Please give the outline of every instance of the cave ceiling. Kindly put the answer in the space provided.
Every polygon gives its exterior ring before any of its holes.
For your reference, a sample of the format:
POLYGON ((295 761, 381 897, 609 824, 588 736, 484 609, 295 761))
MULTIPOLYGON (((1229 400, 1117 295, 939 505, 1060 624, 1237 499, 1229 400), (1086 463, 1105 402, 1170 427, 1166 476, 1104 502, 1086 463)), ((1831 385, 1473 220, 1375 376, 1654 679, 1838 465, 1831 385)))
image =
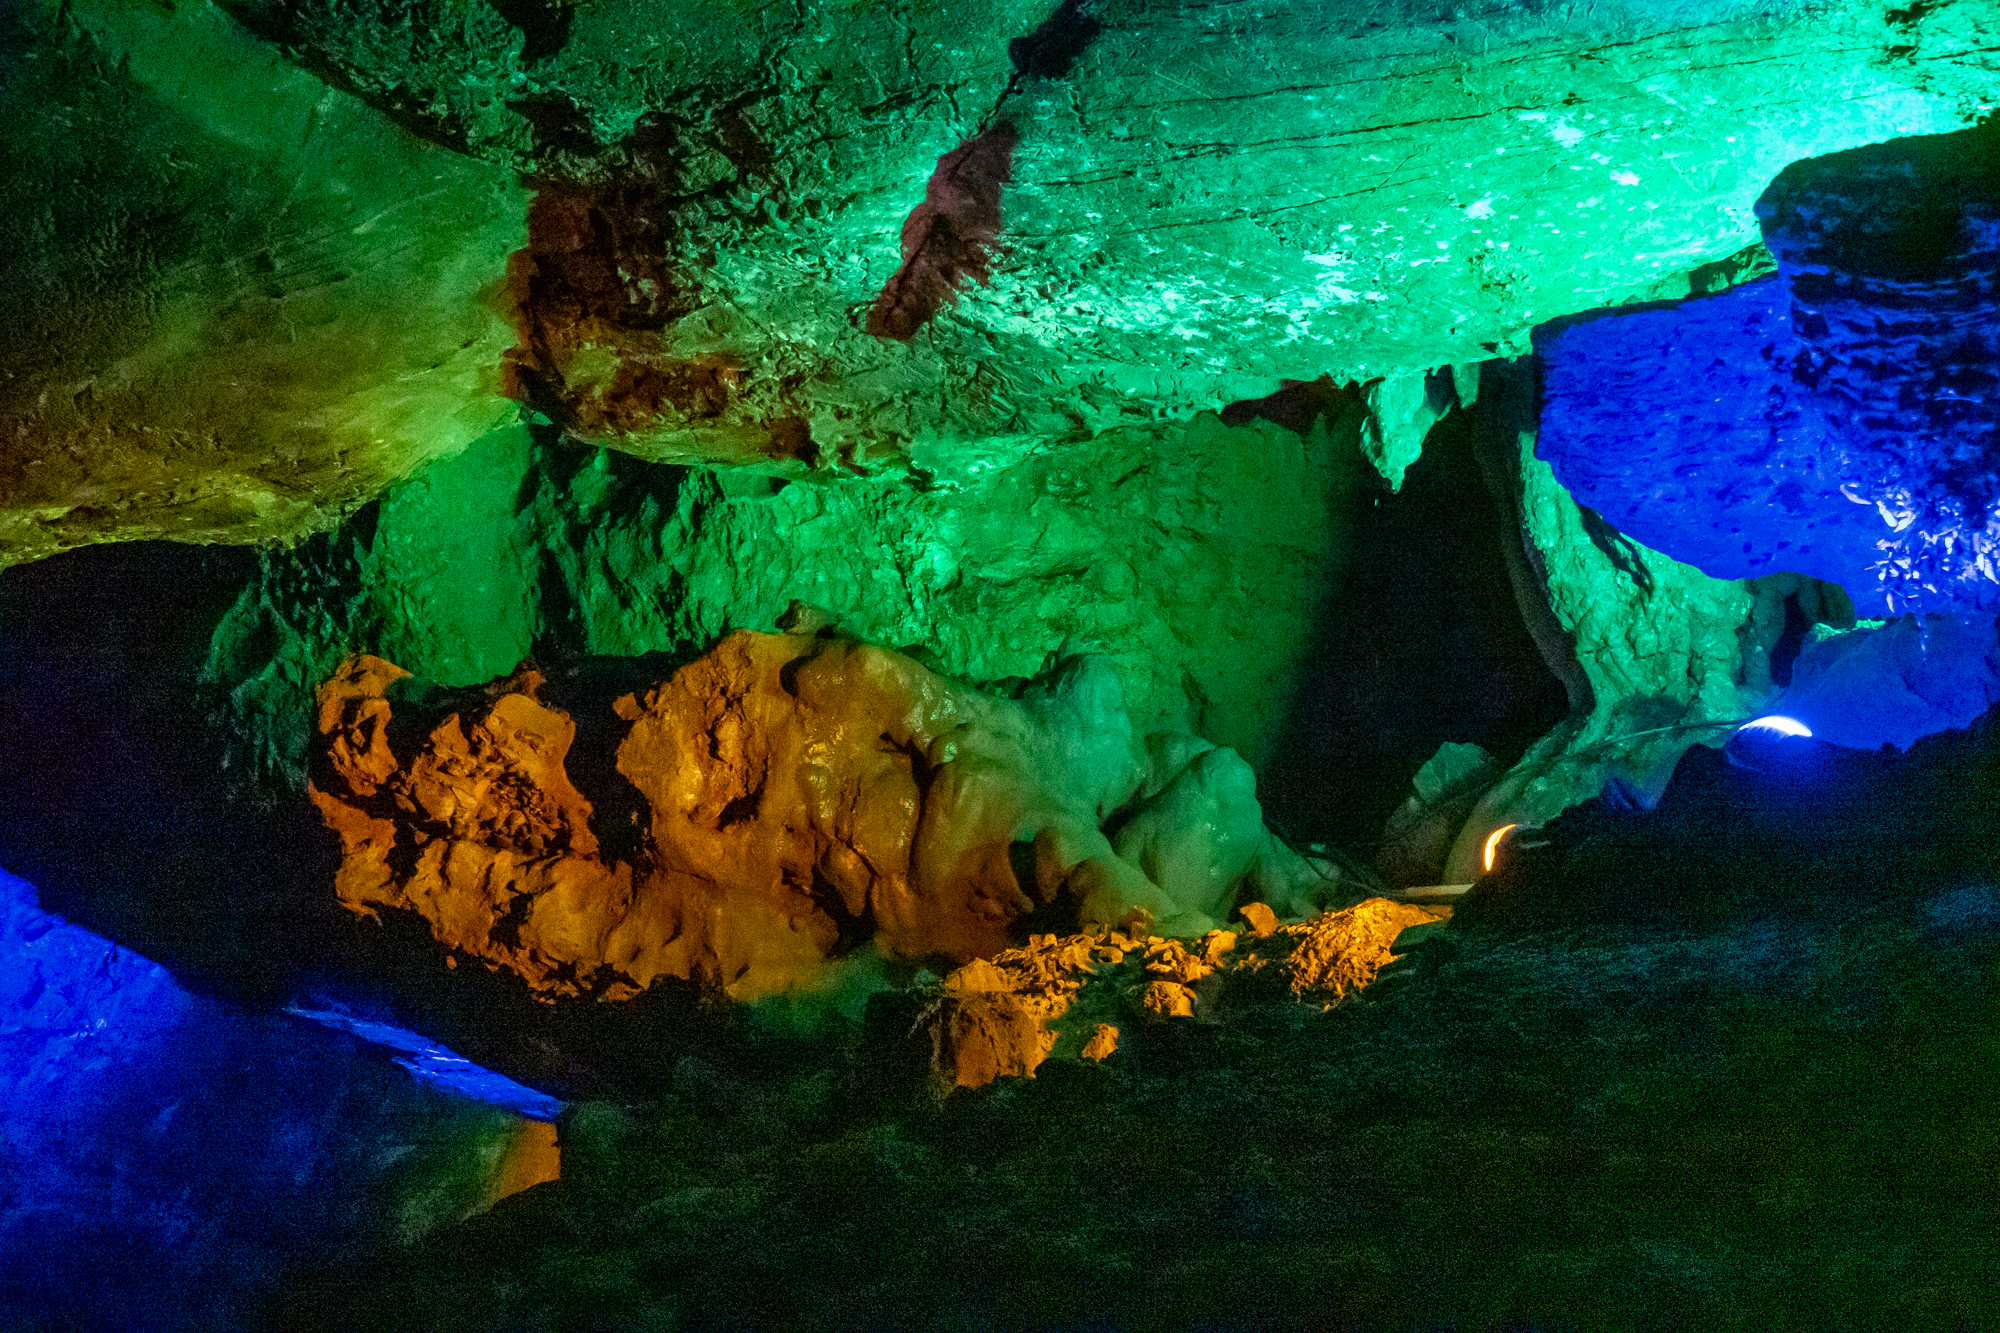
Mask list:
POLYGON ((1421 446, 1425 370, 1526 353, 1535 326, 1577 311, 1685 295, 1759 241, 1753 202, 1787 163, 1897 136, 1957 130, 1991 108, 1995 17, 1986 5, 1600 5, 1012 4, 375 4, 310 1, 145 7, 88 1, 17 8, 7 20, 25 54, 0 89, 12 147, 1 280, 12 310, 0 390, 0 560, 106 540, 291 541, 515 415, 519 401, 584 438, 654 460, 723 462, 827 479, 890 470, 947 487, 1033 451, 1268 394, 1286 379, 1370 383, 1370 461, 1397 481, 1421 446))

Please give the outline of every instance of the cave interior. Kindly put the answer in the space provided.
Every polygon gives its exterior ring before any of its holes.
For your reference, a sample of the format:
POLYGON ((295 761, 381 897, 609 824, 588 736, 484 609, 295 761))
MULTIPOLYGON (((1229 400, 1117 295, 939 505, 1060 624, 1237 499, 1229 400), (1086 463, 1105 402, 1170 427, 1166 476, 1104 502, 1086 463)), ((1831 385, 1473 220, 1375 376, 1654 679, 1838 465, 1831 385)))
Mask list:
POLYGON ((25 1330, 1321 1329, 2000 1329, 2000 9, 1988 0, 1466 0, 796 0, 20 0, 0 10, 0 987, 0 1324, 25 1330))

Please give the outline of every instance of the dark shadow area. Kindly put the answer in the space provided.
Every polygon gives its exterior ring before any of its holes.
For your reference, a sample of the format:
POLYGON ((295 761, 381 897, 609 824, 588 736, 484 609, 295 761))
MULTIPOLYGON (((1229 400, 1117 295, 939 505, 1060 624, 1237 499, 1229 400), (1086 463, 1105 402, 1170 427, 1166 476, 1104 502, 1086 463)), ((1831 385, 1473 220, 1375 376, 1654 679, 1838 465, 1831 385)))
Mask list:
POLYGON ((1346 413, 1361 408, 1360 388, 1350 384, 1336 384, 1330 374, 1311 381, 1282 379, 1279 391, 1261 398, 1240 401, 1224 406, 1219 415, 1226 426, 1242 426, 1254 419, 1266 420, 1303 436, 1322 417, 1331 425, 1346 413))
POLYGON ((1080 0, 1063 0, 1051 16, 1029 34, 1009 40, 1008 53, 1014 72, 1008 88, 1010 94, 1026 79, 1057 80, 1067 77, 1075 63, 1102 29, 1102 21, 1087 12, 1080 0))
POLYGON ((300 903, 299 884, 317 874, 322 885, 337 863, 334 844, 304 801, 266 813, 233 808, 225 798, 222 747, 195 703, 194 681, 214 625, 255 572, 257 555, 249 549, 134 542, 82 549, 0 573, 0 727, 11 740, 0 751, 0 865, 39 886, 43 906, 171 968, 191 985, 254 1003, 279 999, 284 973, 325 946, 338 918, 300 903))
POLYGON ((494 9, 512 26, 522 33, 524 41, 522 53, 523 63, 532 66, 560 53, 567 42, 574 11, 570 0, 491 0, 494 9))
POLYGON ((1619 803, 1611 793, 1571 809, 1532 835, 1511 844, 1494 873, 1482 878, 1456 914, 1456 925, 1531 928, 1599 922, 1694 930, 1722 928, 1755 917, 1855 911, 1890 898, 1995 882, 2000 863, 2000 707, 1967 728, 1924 737, 1905 750, 1854 750, 1803 737, 1750 729, 1739 732, 1722 749, 1696 745, 1685 753, 1656 807, 1650 811, 1619 803))
POLYGON ((1433 428, 1401 491, 1360 498, 1341 521, 1348 536, 1338 586, 1328 589, 1304 676, 1276 753, 1259 773, 1258 791, 1268 819, 1292 840, 1371 847, 1388 815, 1408 796, 1412 775, 1445 741, 1477 743, 1509 764, 1568 712, 1567 698, 1523 621, 1508 567, 1507 544, 1520 542, 1508 512, 1487 487, 1477 457, 1482 434, 1499 426, 1484 399, 1472 408, 1455 410, 1433 428))

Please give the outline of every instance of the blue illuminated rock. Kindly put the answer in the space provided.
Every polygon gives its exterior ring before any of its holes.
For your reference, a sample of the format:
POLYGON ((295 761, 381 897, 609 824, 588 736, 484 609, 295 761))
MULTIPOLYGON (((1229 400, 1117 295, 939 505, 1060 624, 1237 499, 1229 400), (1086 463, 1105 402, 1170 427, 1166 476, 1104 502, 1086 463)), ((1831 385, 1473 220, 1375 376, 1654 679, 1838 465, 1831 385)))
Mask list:
POLYGON ((1725 579, 1792 570, 1842 585, 1862 614, 2000 606, 2000 468, 1993 456, 2000 406, 2000 131, 1905 138, 1795 163, 1777 178, 1757 207, 1781 275, 1670 308, 1602 318, 1564 329, 1547 348, 1546 397, 1538 451, 1575 495, 1622 533, 1725 579))
POLYGON ((520 1175, 523 1120, 508 1110, 425 1087, 377 1047, 287 1014, 251 1014, 182 988, 162 966, 39 909, 32 886, 0 871, 0 1324, 10 1329, 230 1329, 260 1326, 256 1309, 286 1274, 302 1263, 387 1240, 409 1240, 487 1205, 509 1172, 520 1175))

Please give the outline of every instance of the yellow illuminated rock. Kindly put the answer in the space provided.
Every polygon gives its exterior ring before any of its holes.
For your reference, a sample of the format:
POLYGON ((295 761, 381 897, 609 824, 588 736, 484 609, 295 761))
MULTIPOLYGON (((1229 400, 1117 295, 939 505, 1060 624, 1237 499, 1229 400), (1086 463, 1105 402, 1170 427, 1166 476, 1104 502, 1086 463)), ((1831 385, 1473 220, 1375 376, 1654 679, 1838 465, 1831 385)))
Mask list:
MULTIPOLYGON (((355 912, 400 909, 422 914, 441 943, 519 973, 539 994, 630 998, 663 977, 697 978, 741 999, 813 986, 828 960, 867 942, 886 957, 971 961, 1006 951, 1025 916, 1056 903, 1087 924, 1119 921, 1136 911, 1183 935, 1205 931, 1243 885, 1278 886, 1302 903, 1332 882, 1256 825, 1257 842, 1246 843, 1248 825, 1151 819, 1152 835, 1182 850, 1157 883, 1114 851, 1101 826, 1116 814, 1205 807, 1196 773, 1159 773, 1125 715, 1117 682, 1099 660, 1073 657, 1011 699, 958 685, 900 654, 820 628, 812 633, 736 633, 656 687, 620 699, 590 726, 624 726, 615 767, 639 798, 640 852, 615 858, 603 852, 592 806, 566 770, 579 722, 541 698, 546 681, 530 668, 473 696, 406 756, 390 748, 391 692, 408 673, 367 655, 351 661, 320 689, 313 799, 344 845, 336 893, 355 912), (1215 865, 1238 861, 1235 881, 1216 878, 1215 865)), ((978 963, 953 975, 954 995, 1021 990, 978 963)), ((1209 966, 1174 945, 1173 976, 1194 980, 1209 966)), ((1094 940, 1058 948, 1063 969, 1087 966, 1094 940)), ((974 1023, 1010 1033, 1012 1020, 995 1013, 974 1023)))

